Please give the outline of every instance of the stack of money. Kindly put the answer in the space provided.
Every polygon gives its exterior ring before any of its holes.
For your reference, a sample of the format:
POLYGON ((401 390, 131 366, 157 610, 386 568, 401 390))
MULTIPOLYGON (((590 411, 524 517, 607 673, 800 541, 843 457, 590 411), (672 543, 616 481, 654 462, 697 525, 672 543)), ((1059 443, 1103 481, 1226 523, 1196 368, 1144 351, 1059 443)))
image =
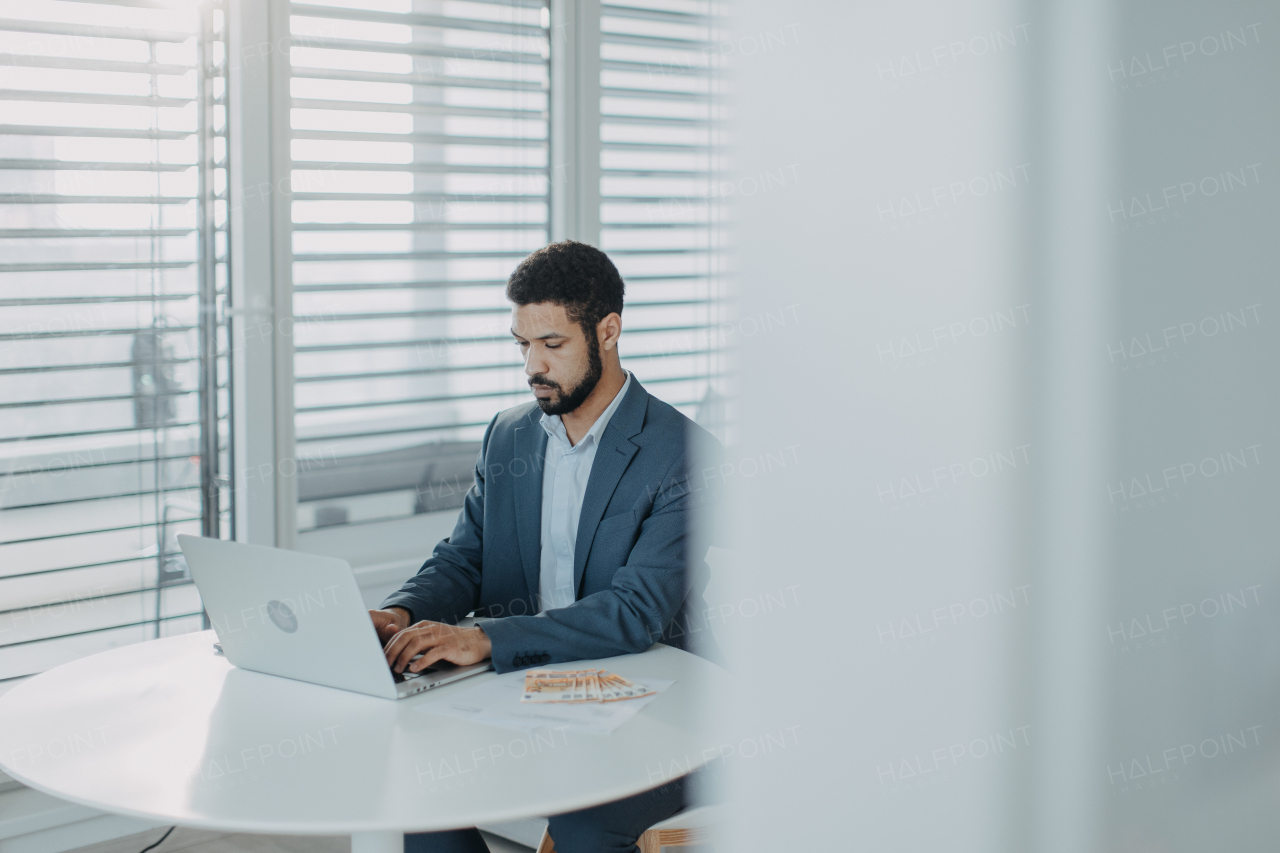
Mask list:
POLYGON ((632 682, 616 674, 602 670, 578 670, 560 671, 537 669, 526 672, 522 702, 547 703, 609 702, 644 697, 657 692, 649 688, 632 682))

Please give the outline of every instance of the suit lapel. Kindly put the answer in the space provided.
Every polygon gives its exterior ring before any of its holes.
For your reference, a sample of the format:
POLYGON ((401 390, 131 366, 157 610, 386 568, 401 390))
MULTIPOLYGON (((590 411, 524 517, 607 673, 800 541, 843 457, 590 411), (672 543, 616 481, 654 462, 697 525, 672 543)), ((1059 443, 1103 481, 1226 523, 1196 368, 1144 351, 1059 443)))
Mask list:
POLYGON ((607 505, 620 480, 639 447, 629 439, 641 431, 649 395, 632 375, 632 386, 614 414, 600 439, 584 496, 574 551, 574 589, 580 590, 586 562, 597 528, 607 505))
POLYGON ((547 434, 531 414, 526 424, 515 429, 515 459, 524 462, 524 473, 520 475, 510 471, 515 481, 515 504, 519 552, 530 596, 536 597, 539 591, 542 499, 542 488, 547 434))

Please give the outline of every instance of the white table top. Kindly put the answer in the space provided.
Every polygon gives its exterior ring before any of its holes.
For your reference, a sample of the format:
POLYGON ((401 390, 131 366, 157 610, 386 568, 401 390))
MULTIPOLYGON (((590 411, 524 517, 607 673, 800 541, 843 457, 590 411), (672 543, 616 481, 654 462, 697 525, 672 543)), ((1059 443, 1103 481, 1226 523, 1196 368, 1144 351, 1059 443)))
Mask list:
POLYGON ((33 678, 0 697, 0 768, 25 784, 67 800, 111 812, 198 828, 277 834, 329 834, 446 829, 570 811, 638 793, 698 767, 717 754, 718 738, 699 718, 698 695, 726 686, 727 673, 699 657, 662 645, 642 654, 582 663, 628 675, 677 681, 610 736, 542 729, 531 734, 418 711, 420 706, 498 676, 490 672, 406 699, 391 701, 237 669, 213 651, 214 633, 201 632, 132 645, 74 661, 33 678))

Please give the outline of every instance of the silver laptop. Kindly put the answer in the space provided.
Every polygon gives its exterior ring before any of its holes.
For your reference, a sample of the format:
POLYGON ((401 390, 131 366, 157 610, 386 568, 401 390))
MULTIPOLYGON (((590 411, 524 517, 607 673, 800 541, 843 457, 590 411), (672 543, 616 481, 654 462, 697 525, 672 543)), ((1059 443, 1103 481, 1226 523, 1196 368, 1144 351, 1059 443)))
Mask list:
POLYGON ((388 665, 349 564, 341 559, 185 535, 177 537, 222 649, 229 662, 241 668, 390 699, 401 698, 489 670, 490 661, 461 667, 441 661, 418 673, 394 673, 388 665))

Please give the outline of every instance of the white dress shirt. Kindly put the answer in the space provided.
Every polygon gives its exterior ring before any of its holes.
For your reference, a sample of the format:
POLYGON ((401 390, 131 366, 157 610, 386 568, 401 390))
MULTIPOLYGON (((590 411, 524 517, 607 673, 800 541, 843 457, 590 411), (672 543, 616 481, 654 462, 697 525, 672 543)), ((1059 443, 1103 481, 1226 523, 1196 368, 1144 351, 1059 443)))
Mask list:
POLYGON ((624 384, 610 404, 576 445, 570 445, 561 416, 544 414, 540 422, 548 437, 545 455, 541 519, 541 550, 539 588, 540 611, 567 607, 577 599, 574 581, 574 557, 578 526, 585 494, 600 437, 630 387, 631 375, 628 371, 624 384))

